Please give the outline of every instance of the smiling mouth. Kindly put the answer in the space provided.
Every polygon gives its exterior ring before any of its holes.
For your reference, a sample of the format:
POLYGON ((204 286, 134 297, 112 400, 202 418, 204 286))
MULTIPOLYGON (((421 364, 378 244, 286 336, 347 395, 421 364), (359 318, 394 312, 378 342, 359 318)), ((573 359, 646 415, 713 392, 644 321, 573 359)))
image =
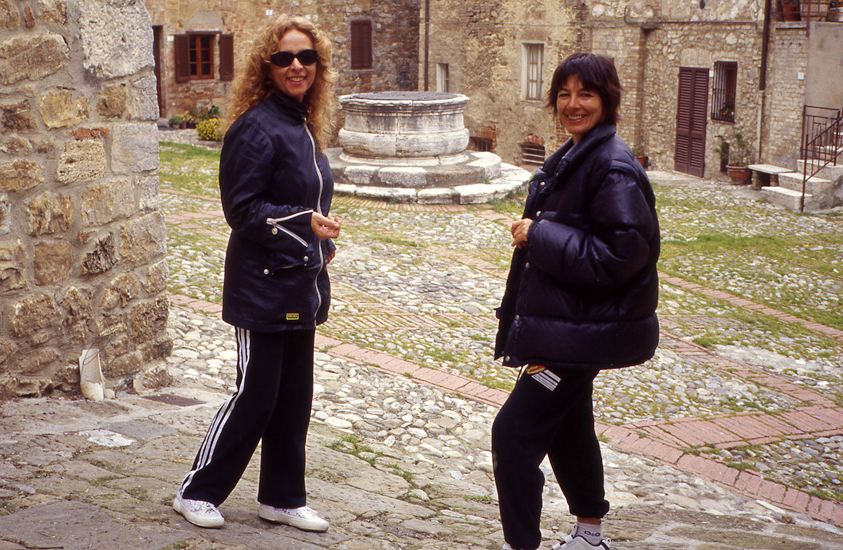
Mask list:
POLYGON ((582 120, 586 118, 587 115, 581 115, 575 116, 567 115, 568 120, 573 122, 577 122, 582 120))

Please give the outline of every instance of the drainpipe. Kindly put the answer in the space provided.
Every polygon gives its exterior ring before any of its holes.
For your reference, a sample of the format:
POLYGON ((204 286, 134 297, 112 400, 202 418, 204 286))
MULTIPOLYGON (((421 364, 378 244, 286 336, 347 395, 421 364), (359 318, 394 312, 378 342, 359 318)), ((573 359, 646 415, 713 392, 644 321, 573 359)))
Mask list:
POLYGON ((425 0, 425 18, 424 41, 424 91, 428 91, 429 85, 429 71, 428 66, 429 44, 429 25, 430 19, 429 0, 425 0))
POLYGON ((758 159, 761 163, 764 143, 762 130, 766 104, 766 84, 768 64, 768 53, 770 37, 770 17, 772 9, 772 0, 765 0, 762 41, 761 64, 759 79, 759 88, 761 92, 761 105, 758 126, 758 137, 759 141, 758 150, 758 159))

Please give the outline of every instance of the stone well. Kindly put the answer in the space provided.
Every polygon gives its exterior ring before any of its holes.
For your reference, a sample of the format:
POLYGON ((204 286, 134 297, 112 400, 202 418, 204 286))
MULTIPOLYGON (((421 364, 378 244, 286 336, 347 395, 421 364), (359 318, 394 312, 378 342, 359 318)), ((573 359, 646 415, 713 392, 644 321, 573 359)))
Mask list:
POLYGON ((531 175, 522 169, 502 163, 500 157, 492 153, 466 150, 469 140, 463 116, 468 97, 462 95, 434 92, 381 92, 340 96, 345 121, 338 137, 341 147, 327 151, 336 183, 336 191, 363 197, 432 204, 441 203, 475 203, 503 197, 523 187, 531 175))

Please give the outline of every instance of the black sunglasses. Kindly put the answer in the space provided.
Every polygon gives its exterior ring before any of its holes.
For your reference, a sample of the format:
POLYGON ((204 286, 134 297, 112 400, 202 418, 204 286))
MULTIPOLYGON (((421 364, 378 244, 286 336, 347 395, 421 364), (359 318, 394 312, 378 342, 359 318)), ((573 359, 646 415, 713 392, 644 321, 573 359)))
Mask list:
POLYGON ((288 51, 280 51, 275 53, 270 56, 270 62, 276 66, 284 68, 290 66, 294 59, 298 59, 302 65, 307 66, 314 64, 318 59, 318 54, 316 50, 312 49, 305 49, 297 53, 293 53, 288 51))

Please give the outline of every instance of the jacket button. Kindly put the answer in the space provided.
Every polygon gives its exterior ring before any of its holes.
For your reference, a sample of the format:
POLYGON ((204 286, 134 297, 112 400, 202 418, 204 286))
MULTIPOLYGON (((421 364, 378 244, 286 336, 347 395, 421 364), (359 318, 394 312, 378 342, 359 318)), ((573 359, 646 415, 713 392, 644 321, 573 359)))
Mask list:
POLYGON ((510 356, 505 356, 505 361, 509 361, 510 360, 510 356))
POLYGON ((529 268, 530 267, 530 263, 528 262, 525 263, 525 268, 529 268))
POLYGON ((306 263, 309 261, 309 257, 308 256, 304 256, 303 258, 303 262, 306 263))
POLYGON ((266 276, 267 275, 270 273, 268 269, 264 269, 263 272, 266 276))
POLYGON ((541 215, 541 211, 540 210, 536 212, 536 215, 537 217, 541 215))
POLYGON ((278 233, 278 229, 274 227, 273 227, 271 231, 272 234, 275 235, 278 233))
POLYGON ((515 315, 515 320, 519 320, 520 319, 520 315, 515 315))
POLYGON ((538 185, 543 186, 544 186, 546 182, 544 181, 543 181, 538 185))

